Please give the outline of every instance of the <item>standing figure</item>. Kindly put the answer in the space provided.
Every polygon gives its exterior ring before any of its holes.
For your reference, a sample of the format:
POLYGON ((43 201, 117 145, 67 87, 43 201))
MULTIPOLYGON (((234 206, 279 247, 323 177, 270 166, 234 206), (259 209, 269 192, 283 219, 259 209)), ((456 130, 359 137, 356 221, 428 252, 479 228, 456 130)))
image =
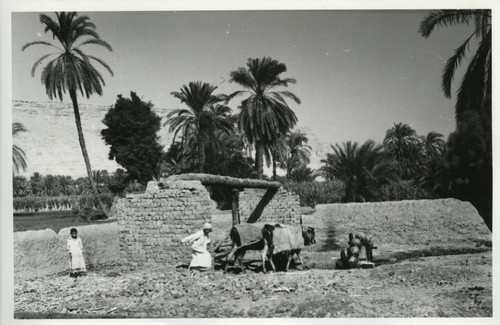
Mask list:
POLYGON ((67 248, 69 252, 70 264, 70 276, 75 278, 80 275, 86 273, 86 269, 83 254, 83 247, 82 242, 78 235, 77 229, 73 228, 70 231, 70 236, 67 243, 67 248))
POLYGON ((212 266, 212 258, 211 254, 207 251, 207 246, 211 241, 208 234, 212 231, 212 227, 209 223, 205 223, 201 230, 191 235, 184 238, 181 242, 185 244, 191 244, 192 252, 192 259, 188 269, 188 271, 193 270, 191 269, 202 271, 209 270, 212 266))

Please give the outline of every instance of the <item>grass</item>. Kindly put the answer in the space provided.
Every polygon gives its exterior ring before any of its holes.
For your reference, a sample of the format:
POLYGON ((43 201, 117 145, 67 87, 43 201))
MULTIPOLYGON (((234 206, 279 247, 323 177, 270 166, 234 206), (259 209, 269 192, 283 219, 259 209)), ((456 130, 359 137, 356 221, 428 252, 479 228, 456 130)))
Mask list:
MULTIPOLYGON (((48 228, 53 230, 57 233, 61 228, 82 226, 86 225, 107 223, 112 221, 93 220, 89 222, 72 214, 71 211, 49 211, 45 212, 14 213, 14 232, 32 230, 44 230, 48 228)), ((93 215, 98 215, 98 213, 94 211, 93 215)))

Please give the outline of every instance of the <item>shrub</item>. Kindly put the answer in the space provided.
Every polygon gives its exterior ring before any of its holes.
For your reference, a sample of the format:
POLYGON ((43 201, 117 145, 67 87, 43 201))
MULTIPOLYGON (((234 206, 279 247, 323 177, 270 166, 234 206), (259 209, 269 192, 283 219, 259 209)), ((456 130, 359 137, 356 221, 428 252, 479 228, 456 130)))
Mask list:
MULTIPOLYGON (((14 211, 34 212, 50 210, 65 210, 69 211, 75 209, 79 209, 79 207, 88 207, 96 209, 99 207, 97 201, 92 195, 83 195, 81 196, 74 195, 70 196, 35 196, 17 197, 13 199, 13 203, 14 211)), ((114 197, 112 194, 100 194, 100 198, 106 206, 111 207, 114 197)))
POLYGON ((427 199, 432 198, 432 194, 422 188, 418 185, 411 181, 401 181, 397 182, 394 182, 390 184, 383 185, 378 192, 375 201, 389 201, 412 200, 427 199))
POLYGON ((344 186, 342 182, 337 180, 330 180, 332 181, 318 182, 315 181, 311 182, 288 182, 283 185, 285 189, 299 195, 300 199, 300 205, 314 207, 318 204, 339 203, 344 195, 344 186))

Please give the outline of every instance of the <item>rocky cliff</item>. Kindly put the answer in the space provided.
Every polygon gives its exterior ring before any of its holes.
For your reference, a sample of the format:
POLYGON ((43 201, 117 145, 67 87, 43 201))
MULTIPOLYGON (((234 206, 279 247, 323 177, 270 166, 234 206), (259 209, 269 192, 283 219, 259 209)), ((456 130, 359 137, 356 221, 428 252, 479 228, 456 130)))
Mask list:
MULTIPOLYGON (((52 174, 69 175, 73 177, 86 176, 86 171, 77 135, 72 104, 62 103, 57 101, 47 102, 18 101, 13 101, 13 122, 21 122, 29 131, 19 134, 13 141, 23 149, 27 157, 28 168, 22 175, 31 176, 35 171, 44 174, 52 174)), ((93 170, 105 169, 111 172, 120 167, 116 162, 108 159, 109 148, 101 137, 100 132, 105 127, 102 121, 110 106, 81 103, 79 106, 84 134, 93 170)), ((168 133, 166 128, 162 128, 160 132, 160 140, 167 148, 173 137, 168 133)), ((170 110, 155 107, 156 113, 164 119, 170 110)))
MULTIPOLYGON (((35 171, 42 174, 67 175, 74 177, 86 176, 86 171, 78 139, 74 118, 73 108, 70 103, 62 103, 58 101, 36 102, 31 101, 15 100, 13 104, 13 122, 21 122, 29 131, 18 135, 13 141, 25 151, 27 157, 28 169, 20 175, 31 176, 35 171)), ((116 162, 108 159, 109 148, 101 137, 100 132, 105 127, 102 121, 105 115, 111 106, 79 103, 82 125, 89 155, 93 170, 100 170, 105 169, 112 172, 121 167, 116 162)), ((318 140, 309 128, 298 128, 308 135, 311 152, 311 159, 310 168, 317 169, 320 165, 320 160, 325 158, 327 152, 331 151, 329 145, 318 140)), ((160 142, 165 145, 165 151, 172 142, 172 136, 164 126, 159 132, 160 142)), ((172 110, 164 108, 154 107, 155 112, 162 118, 162 123, 166 121, 166 115, 172 110)), ((272 169, 266 168, 265 172, 270 175, 272 169)), ((279 169, 278 174, 285 173, 279 169)))

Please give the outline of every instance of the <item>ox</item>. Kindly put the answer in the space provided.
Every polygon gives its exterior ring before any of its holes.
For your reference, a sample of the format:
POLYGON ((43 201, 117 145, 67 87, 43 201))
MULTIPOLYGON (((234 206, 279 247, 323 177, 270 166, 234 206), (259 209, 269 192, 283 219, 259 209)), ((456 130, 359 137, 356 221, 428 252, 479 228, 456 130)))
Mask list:
POLYGON ((314 228, 307 227, 274 224, 256 223, 243 223, 232 227, 230 237, 233 244, 231 252, 227 255, 225 269, 226 273, 230 262, 234 257, 234 265, 238 264, 242 271, 245 272, 245 268, 242 261, 245 254, 248 250, 260 250, 264 274, 267 272, 265 265, 266 257, 269 259, 273 271, 276 271, 272 256, 274 253, 283 253, 288 259, 286 270, 288 271, 290 263, 294 255, 298 256, 303 267, 304 265, 300 253, 300 249, 305 246, 315 243, 315 237, 314 228))

